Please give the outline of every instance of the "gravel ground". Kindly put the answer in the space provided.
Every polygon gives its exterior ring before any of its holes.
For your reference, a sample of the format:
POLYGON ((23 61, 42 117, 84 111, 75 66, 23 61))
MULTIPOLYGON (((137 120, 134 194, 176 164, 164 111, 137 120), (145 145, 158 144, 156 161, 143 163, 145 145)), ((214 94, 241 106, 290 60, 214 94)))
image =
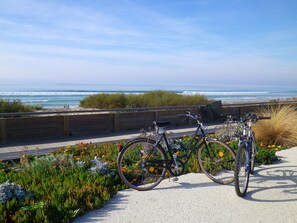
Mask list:
POLYGON ((255 168, 255 174, 250 176, 250 183, 246 197, 244 199, 237 196, 233 184, 225 186, 214 183, 201 173, 192 173, 181 176, 177 182, 171 181, 167 179, 155 188, 149 191, 141 192, 130 189, 118 192, 110 201, 106 206, 100 209, 91 211, 77 218, 72 222, 79 223, 83 223, 87 222, 94 223, 98 222, 103 223, 132 223, 136 222, 149 223, 154 222, 159 223, 178 222, 182 223, 201 222, 205 223, 210 222, 239 222, 243 223, 248 222, 262 222, 293 223, 297 222, 297 147, 296 147, 276 153, 282 160, 272 165, 262 165, 255 168))

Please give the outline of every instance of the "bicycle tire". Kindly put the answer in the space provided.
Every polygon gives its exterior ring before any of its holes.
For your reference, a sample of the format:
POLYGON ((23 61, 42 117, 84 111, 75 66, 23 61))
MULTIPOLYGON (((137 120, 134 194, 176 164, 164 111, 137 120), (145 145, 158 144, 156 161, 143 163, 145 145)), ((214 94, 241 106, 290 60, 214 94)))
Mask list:
MULTIPOLYGON (((252 148, 250 161, 250 174, 254 174, 255 162, 255 158, 256 150, 255 152, 256 148, 252 148)), ((254 145, 252 144, 252 147, 256 145, 254 145)))
POLYGON ((252 136, 253 136, 252 138, 251 149, 252 147, 251 151, 250 166, 250 174, 254 174, 255 162, 255 157, 257 152, 256 147, 255 137, 255 133, 253 131, 252 136))
POLYGON ((232 183, 234 180, 235 155, 231 148, 224 143, 215 139, 206 139, 203 144, 199 147, 198 152, 198 161, 201 169, 208 178, 215 182, 223 185, 232 183))
POLYGON ((136 190, 142 191, 149 190, 157 186, 163 179, 166 173, 166 169, 163 165, 159 167, 146 166, 147 161, 152 160, 166 160, 167 156, 163 148, 159 145, 154 147, 155 141, 145 138, 139 138, 130 143, 125 146, 119 154, 117 162, 119 175, 122 180, 127 186, 136 190))
POLYGON ((244 197, 246 195, 248 187, 249 182, 250 170, 249 161, 249 155, 246 146, 246 144, 242 143, 239 147, 236 154, 235 167, 235 180, 234 182, 236 194, 240 197, 244 197))

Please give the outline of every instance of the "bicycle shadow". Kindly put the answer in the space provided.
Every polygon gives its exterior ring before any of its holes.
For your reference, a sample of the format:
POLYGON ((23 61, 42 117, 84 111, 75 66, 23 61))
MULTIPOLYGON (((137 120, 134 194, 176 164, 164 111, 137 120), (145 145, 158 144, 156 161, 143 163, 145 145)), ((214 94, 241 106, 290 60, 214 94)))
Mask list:
MULTIPOLYGON (((297 166, 290 165, 286 166, 284 165, 275 166, 266 168, 260 168, 255 171, 254 175, 250 175, 250 183, 248 191, 245 198, 247 200, 261 202, 292 202, 297 201, 297 166)), ((278 164, 284 163, 286 162, 278 162, 278 164)))
MULTIPOLYGON (((198 182, 193 183, 185 182, 186 181, 192 181, 187 179, 183 179, 176 181, 165 179, 165 180, 169 181, 165 186, 162 185, 155 188, 152 190, 166 190, 179 189, 183 190, 188 189, 203 188, 208 187, 227 186, 233 186, 233 184, 224 185, 216 183, 210 180, 205 175, 201 173, 201 175, 200 177, 199 175, 200 173, 195 173, 195 176, 193 177, 198 177, 197 181, 200 181, 198 182)), ((180 176, 182 178, 183 176, 184 175, 180 176)), ((187 175, 189 174, 184 174, 187 175)))
POLYGON ((175 185, 172 184, 164 187, 157 187, 152 190, 165 190, 180 189, 184 190, 185 189, 192 189, 197 188, 210 187, 219 186, 219 184, 211 183, 213 182, 198 183, 192 184, 194 183, 180 182, 173 182, 175 185))

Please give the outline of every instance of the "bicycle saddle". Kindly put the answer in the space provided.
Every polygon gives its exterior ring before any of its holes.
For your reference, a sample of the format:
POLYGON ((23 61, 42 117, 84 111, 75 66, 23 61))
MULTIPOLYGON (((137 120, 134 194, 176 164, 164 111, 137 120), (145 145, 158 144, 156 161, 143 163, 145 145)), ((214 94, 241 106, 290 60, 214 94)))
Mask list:
POLYGON ((158 127, 165 127, 171 124, 169 123, 171 122, 165 121, 154 121, 153 124, 154 125, 158 127))

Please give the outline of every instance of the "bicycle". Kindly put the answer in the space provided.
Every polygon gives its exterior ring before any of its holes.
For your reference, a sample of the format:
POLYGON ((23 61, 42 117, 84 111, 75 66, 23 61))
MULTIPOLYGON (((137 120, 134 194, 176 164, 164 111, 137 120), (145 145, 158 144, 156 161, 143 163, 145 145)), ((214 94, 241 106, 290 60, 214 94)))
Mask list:
POLYGON ((224 142, 231 142, 235 140, 238 140, 241 131, 241 127, 242 126, 238 125, 238 120, 237 122, 236 118, 231 115, 227 115, 229 116, 226 116, 226 121, 221 125, 215 129, 215 134, 217 139, 224 142))
POLYGON ((240 125, 242 125, 242 130, 241 134, 239 138, 238 148, 236 154, 234 176, 234 182, 236 194, 240 197, 244 197, 246 195, 248 187, 250 174, 253 174, 255 165, 255 156, 257 155, 256 142, 255 134, 252 129, 252 123, 255 123, 262 119, 270 119, 270 117, 262 117, 255 114, 247 114, 246 116, 240 119, 240 125))
POLYGON ((202 122, 200 122, 200 115, 188 113, 180 116, 197 120, 197 128, 193 137, 188 146, 185 145, 179 141, 172 142, 167 138, 167 134, 165 128, 171 122, 153 122, 156 139, 149 137, 140 137, 130 141, 119 151, 117 162, 119 175, 123 182, 129 187, 140 191, 149 190, 157 186, 169 172, 170 175, 176 177, 181 175, 185 172, 185 167, 194 151, 197 151, 197 160, 203 172, 212 180, 217 183, 224 184, 228 184, 234 181, 234 172, 235 154, 226 144, 214 138, 207 137, 204 130, 202 122), (199 131, 202 134, 198 135, 199 131), (193 151, 191 147, 195 149, 193 151))

